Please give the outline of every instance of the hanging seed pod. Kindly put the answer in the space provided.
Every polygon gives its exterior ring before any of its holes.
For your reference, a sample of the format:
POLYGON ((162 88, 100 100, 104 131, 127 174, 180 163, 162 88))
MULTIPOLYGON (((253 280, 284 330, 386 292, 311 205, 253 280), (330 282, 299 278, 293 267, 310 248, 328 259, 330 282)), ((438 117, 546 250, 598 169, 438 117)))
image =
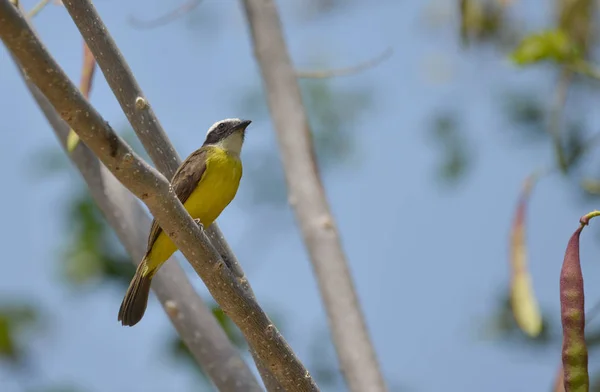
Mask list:
POLYGON ((510 262, 511 274, 510 295, 511 307, 514 318, 520 329, 530 337, 536 337, 541 333, 543 322, 541 312, 536 298, 533 291, 531 277, 527 265, 527 253, 525 231, 525 220, 527 204, 537 175, 533 174, 528 177, 525 182, 518 203, 510 237, 510 262))
POLYGON ((589 392, 588 355, 585 336, 584 284, 580 261, 579 246, 581 233, 584 227, 589 224, 589 220, 594 217, 600 215, 600 211, 593 211, 580 219, 580 226, 573 234, 568 243, 560 275, 560 289, 561 319, 563 331, 562 356, 562 362, 565 392, 589 392))

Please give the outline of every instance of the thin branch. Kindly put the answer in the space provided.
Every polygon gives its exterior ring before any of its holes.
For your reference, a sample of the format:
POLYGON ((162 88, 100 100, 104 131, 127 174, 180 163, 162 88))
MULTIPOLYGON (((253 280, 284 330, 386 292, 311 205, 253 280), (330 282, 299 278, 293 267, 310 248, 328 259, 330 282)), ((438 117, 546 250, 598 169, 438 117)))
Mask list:
POLYGON ((568 90, 572 79, 572 74, 570 70, 566 68, 561 68, 559 79, 557 84, 550 115, 549 132, 552 138, 557 160, 558 160, 558 169, 565 174, 568 168, 568 163, 562 141, 562 122, 564 109, 566 102, 568 90))
POLYGON ((312 262, 326 310, 342 372, 351 391, 356 392, 373 392, 386 391, 386 386, 377 361, 374 349, 370 340, 335 223, 327 202, 315 159, 308 118, 302 100, 297 78, 288 54, 277 9, 273 0, 243 0, 256 58, 260 68, 271 114, 274 123, 286 177, 290 203, 293 208, 312 262))
POLYGON ((362 63, 350 67, 335 69, 315 71, 297 70, 295 75, 299 78, 322 79, 335 77, 346 76, 356 74, 375 67, 391 57, 393 53, 393 49, 390 47, 376 57, 362 63))
MULTIPOLYGON (((8 0, 0 0, 0 37, 18 61, 27 76, 41 91, 60 115, 78 134, 81 139, 120 182, 145 203, 161 227, 187 259, 204 282, 212 296, 222 309, 242 331, 250 347, 287 391, 315 391, 319 389, 306 369, 298 359, 276 327, 257 303, 236 280, 206 236, 186 211, 181 203, 174 195, 167 179, 141 159, 114 131, 73 84, 40 42, 23 17, 8 0)), ((146 113, 147 100, 139 96, 134 102, 133 109, 146 113)), ((180 304, 173 302, 168 309, 178 314, 180 304)))
MULTIPOLYGON (((96 62, 94 57, 84 40, 83 45, 83 61, 79 88, 85 98, 89 100, 89 96, 91 91, 96 66, 96 62)), ((75 131, 71 129, 67 138, 67 152, 70 153, 77 146, 79 139, 75 131)))
POLYGON ((30 19, 36 16, 51 0, 40 0, 29 12, 27 16, 30 19))
POLYGON ((192 11, 200 5, 203 0, 189 0, 176 8, 165 14, 155 19, 149 20, 142 20, 138 19, 134 16, 130 16, 129 20, 132 25, 137 28, 142 29, 150 29, 165 25, 172 22, 182 16, 192 11))
POLYGON ((577 72, 581 74, 590 78, 600 80, 600 69, 594 64, 585 60, 581 60, 574 63, 568 64, 567 65, 572 71, 577 72))

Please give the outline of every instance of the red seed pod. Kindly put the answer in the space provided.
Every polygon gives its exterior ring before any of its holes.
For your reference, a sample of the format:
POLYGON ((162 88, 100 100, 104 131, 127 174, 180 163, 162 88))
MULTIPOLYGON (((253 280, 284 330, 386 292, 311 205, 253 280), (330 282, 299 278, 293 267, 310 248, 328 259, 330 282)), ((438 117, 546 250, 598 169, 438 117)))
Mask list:
POLYGON ((585 326, 584 293, 584 287, 579 252, 579 240, 582 229, 590 220, 582 218, 580 226, 571 237, 568 243, 560 276, 560 289, 561 319, 563 330, 562 359, 565 392, 589 392, 588 355, 584 334, 585 326))

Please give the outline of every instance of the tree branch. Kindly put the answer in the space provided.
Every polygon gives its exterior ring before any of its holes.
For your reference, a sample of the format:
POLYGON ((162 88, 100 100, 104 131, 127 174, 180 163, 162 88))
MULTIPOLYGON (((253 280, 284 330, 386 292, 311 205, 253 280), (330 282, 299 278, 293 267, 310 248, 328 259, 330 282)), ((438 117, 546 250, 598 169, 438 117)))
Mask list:
MULTIPOLYGON (((156 275, 152 288, 164 309, 168 309, 170 303, 179 303, 178 314, 167 312, 179 335, 197 361, 217 388, 221 391, 263 391, 256 379, 208 308, 192 286, 176 259, 172 257, 156 275)), ((84 144, 80 144, 69 156, 84 178, 94 200, 126 249, 135 266, 142 258, 146 248, 150 219, 130 192, 105 168, 84 144)), ((27 87, 53 129, 63 148, 67 153, 68 126, 58 115, 45 97, 34 84, 24 78, 27 87)))
POLYGON ((385 391, 386 387, 368 334, 336 227, 328 205, 315 160, 309 124, 295 73, 286 46, 277 9, 273 0, 243 0, 245 11, 251 34, 255 55, 261 70, 264 87, 267 93, 269 107, 274 123, 286 177, 290 203, 293 208, 314 268, 327 312, 339 361, 348 386, 352 392, 385 391))
POLYGON ((346 76, 356 74, 374 67, 378 65, 390 57, 393 52, 392 48, 387 48, 386 50, 376 57, 356 65, 348 67, 334 69, 313 71, 299 70, 295 71, 298 78, 323 79, 342 76, 346 76))
POLYGON ((176 8, 165 14, 157 18, 150 20, 145 21, 138 19, 133 16, 130 16, 130 21, 133 26, 142 29, 149 29, 161 26, 169 23, 175 20, 185 14, 190 12, 199 6, 202 0, 188 0, 176 8))
MULTIPOLYGON (((40 42, 23 17, 8 0, 0 0, 0 37, 8 48, 17 59, 28 78, 39 88, 60 115, 78 134, 80 138, 120 182, 145 203, 159 224, 191 264, 202 279, 213 297, 223 310, 241 330, 252 349, 287 391, 314 391, 319 390, 306 369, 297 358, 283 337, 254 299, 246 292, 223 262, 220 256, 174 194, 167 179, 138 157, 136 153, 121 139, 84 98, 40 42)), ((132 111, 142 112, 141 117, 148 113, 147 101, 141 97, 136 97, 133 103, 125 102, 132 111)), ((181 304, 174 303, 169 305, 169 310, 178 313, 181 304)))

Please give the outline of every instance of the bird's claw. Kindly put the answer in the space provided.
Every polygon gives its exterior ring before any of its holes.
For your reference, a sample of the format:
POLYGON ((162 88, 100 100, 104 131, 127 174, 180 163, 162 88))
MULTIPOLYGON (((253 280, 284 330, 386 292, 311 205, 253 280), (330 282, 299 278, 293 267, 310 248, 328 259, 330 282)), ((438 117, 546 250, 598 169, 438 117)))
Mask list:
POLYGON ((201 219, 194 219, 194 220, 201 230, 204 231, 204 227, 200 220, 201 219))

